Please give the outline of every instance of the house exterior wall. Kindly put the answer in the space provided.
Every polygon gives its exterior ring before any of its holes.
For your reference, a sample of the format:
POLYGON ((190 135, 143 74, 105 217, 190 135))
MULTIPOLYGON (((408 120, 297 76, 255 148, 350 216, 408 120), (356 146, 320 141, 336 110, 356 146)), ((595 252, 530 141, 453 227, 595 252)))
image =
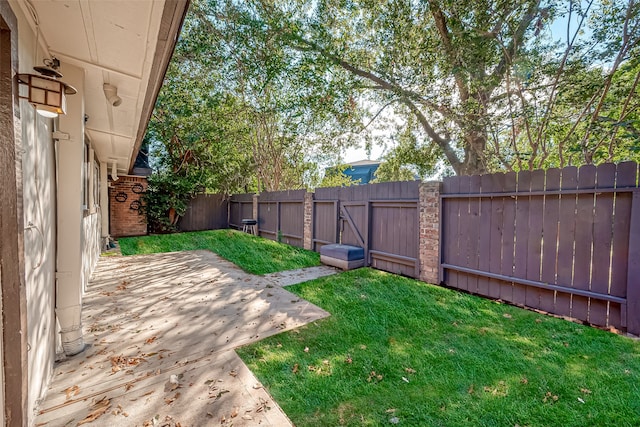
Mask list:
POLYGON ((142 186, 142 192, 146 191, 147 185, 147 181, 146 177, 127 176, 122 176, 116 181, 111 183, 109 190, 110 230, 110 235, 114 237, 139 236, 147 234, 147 228, 146 217, 140 214, 140 210, 132 209, 132 202, 141 202, 142 193, 133 191, 137 184, 142 186))
MULTIPOLYGON (((56 348, 55 295, 56 249, 56 190, 55 147, 52 137, 54 122, 37 114, 34 108, 24 100, 20 100, 19 108, 21 120, 19 131, 21 135, 21 152, 23 201, 25 282, 27 306, 27 340, 29 348, 27 355, 28 377, 28 414, 32 414, 39 399, 43 397, 52 374, 56 348)), ((20 72, 32 72, 33 64, 36 37, 19 8, 13 8, 18 24, 18 55, 20 72)))

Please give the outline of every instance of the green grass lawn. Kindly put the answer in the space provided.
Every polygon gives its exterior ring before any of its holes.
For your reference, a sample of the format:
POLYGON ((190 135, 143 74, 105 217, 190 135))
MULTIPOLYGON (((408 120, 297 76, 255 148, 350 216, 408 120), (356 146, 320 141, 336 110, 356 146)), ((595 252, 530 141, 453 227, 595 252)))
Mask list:
POLYGON ((123 255, 145 254, 203 249, 209 250, 234 263, 247 272, 254 274, 264 274, 319 265, 319 254, 317 253, 233 230, 214 230, 208 231, 146 236, 142 237, 122 238, 118 240, 123 255))
POLYGON ((640 426, 640 342, 604 331, 370 269, 361 269, 286 288, 332 313, 329 318, 239 349, 239 354, 297 426, 378 425, 439 426, 640 426))

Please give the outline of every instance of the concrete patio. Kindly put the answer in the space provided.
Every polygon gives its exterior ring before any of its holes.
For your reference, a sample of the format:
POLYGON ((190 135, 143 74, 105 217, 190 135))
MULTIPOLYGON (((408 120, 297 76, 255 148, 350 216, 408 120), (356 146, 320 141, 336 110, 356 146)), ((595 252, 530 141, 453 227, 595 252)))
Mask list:
POLYGON ((85 294, 83 306, 84 337, 87 348, 84 352, 59 363, 44 401, 40 403, 36 422, 38 426, 73 426, 85 424, 95 426, 200 426, 204 425, 265 426, 288 426, 290 421, 236 354, 234 348, 326 317, 330 314, 284 290, 282 286, 336 273, 332 268, 320 267, 261 276, 247 274, 231 263, 208 251, 185 252, 127 257, 102 257, 85 294))

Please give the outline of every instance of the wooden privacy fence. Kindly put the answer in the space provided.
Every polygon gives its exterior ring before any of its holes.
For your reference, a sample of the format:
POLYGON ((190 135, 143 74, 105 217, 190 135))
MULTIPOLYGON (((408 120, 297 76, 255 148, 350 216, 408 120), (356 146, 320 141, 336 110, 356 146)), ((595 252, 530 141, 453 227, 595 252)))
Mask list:
POLYGON ((624 328, 635 334, 640 334, 640 193, 637 185, 638 167, 637 163, 628 162, 617 165, 608 164, 528 172, 445 178, 441 198, 441 279, 448 286, 564 316, 569 316, 598 325, 624 328))
POLYGON ((228 228, 228 200, 221 194, 199 194, 190 201, 186 213, 180 220, 178 224, 178 229, 182 231, 195 231, 228 228))
POLYGON ((419 212, 419 181, 383 183, 348 187, 317 188, 313 199, 312 249, 318 251, 323 244, 340 243, 363 247, 365 251, 365 264, 383 270, 414 277, 419 277, 419 262, 418 258, 419 238, 418 222, 419 212))
POLYGON ((304 198, 307 190, 294 190, 288 191, 261 193, 258 198, 258 229, 259 235, 269 239, 283 242, 294 246, 303 247, 304 217, 304 198))
POLYGON ((242 229, 242 219, 247 219, 254 218, 253 207, 253 194, 233 194, 229 200, 229 220, 228 222, 230 227, 238 229, 242 229))

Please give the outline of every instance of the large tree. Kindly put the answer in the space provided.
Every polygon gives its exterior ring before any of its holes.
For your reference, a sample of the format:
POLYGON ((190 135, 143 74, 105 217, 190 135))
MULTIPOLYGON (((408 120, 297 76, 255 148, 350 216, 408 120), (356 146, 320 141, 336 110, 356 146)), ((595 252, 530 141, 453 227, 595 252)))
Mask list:
MULTIPOLYGON (((633 1, 568 1, 563 4, 539 0, 499 1, 477 0, 420 1, 416 0, 289 1, 267 0, 210 0, 207 5, 207 16, 212 22, 225 23, 226 37, 236 37, 250 53, 253 38, 267 39, 279 54, 275 56, 308 71, 304 80, 295 80, 305 100, 327 102, 357 112, 368 111, 374 107, 389 108, 407 118, 412 117, 418 125, 419 145, 432 145, 458 174, 472 174, 500 168, 533 167, 543 162, 529 161, 547 147, 554 125, 571 128, 575 123, 589 121, 580 136, 585 142, 596 127, 616 70, 628 59, 638 44, 638 5, 633 1), (565 96, 560 89, 568 87, 573 70, 581 67, 585 70, 602 69, 601 75, 589 96, 591 111, 573 116, 563 123, 555 119, 565 96), (567 46, 557 45, 548 33, 549 23, 565 18, 570 24, 567 31, 567 46)), ((587 163, 589 149, 582 154, 587 163)), ((627 117, 630 111, 628 106, 623 113, 627 117)))

